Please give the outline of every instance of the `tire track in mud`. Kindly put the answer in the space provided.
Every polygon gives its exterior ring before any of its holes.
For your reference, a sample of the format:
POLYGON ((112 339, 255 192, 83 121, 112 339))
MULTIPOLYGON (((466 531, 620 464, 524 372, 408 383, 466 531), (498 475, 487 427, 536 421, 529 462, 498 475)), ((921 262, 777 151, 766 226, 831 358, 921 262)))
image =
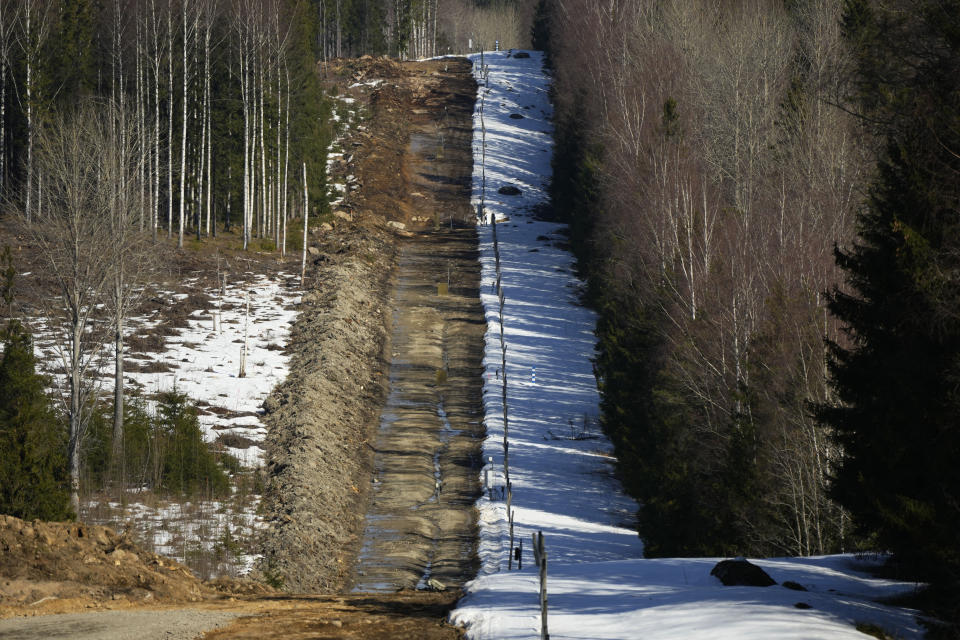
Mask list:
POLYGON ((336 209, 332 229, 317 233, 308 274, 311 285, 292 331, 292 373, 267 401, 269 483, 263 499, 268 525, 260 571, 265 578, 299 593, 414 588, 430 577, 452 587, 473 576, 476 569, 476 515, 482 435, 482 360, 485 325, 479 297, 480 264, 470 201, 472 173, 472 117, 476 88, 467 59, 398 64, 385 58, 338 61, 325 72, 330 83, 347 90, 366 113, 363 125, 342 145, 349 151, 333 170, 353 177, 355 186, 336 209), (437 283, 449 284, 445 295, 439 295, 437 283))
POLYGON ((393 312, 392 357, 388 395, 376 441, 375 475, 361 552, 357 563, 354 590, 371 591, 424 587, 431 578, 446 586, 461 584, 476 572, 476 517, 473 505, 480 492, 478 476, 483 432, 481 411, 483 316, 479 301, 479 267, 476 254, 476 235, 472 228, 455 228, 423 233, 401 245, 393 312), (437 281, 446 284, 449 273, 448 294, 438 295, 437 281))
POLYGON ((480 270, 477 239, 469 203, 472 174, 472 101, 436 100, 431 110, 422 110, 410 136, 403 167, 411 186, 412 220, 428 221, 433 228, 419 231, 400 243, 392 308, 391 361, 387 397, 375 443, 374 476, 362 543, 354 574, 354 591, 379 591, 428 587, 430 579, 446 586, 461 585, 477 572, 475 501, 480 493, 479 473, 482 451, 482 360, 485 323, 479 298, 480 270))

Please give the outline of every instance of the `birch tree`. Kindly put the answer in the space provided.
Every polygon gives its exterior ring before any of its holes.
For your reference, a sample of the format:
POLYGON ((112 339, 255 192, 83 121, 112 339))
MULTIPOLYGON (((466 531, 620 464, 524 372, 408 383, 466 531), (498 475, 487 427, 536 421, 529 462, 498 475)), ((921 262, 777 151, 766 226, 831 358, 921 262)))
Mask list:
POLYGON ((25 114, 27 131, 27 145, 25 204, 25 213, 27 220, 31 220, 35 203, 34 184, 35 164, 34 160, 35 140, 37 135, 38 87, 38 65, 41 59, 42 51, 50 32, 54 8, 51 0, 22 0, 22 14, 20 22, 21 28, 18 39, 24 56, 25 76, 23 109, 25 114))
MULTIPOLYGON (((148 163, 147 136, 139 135, 138 128, 128 120, 119 106, 109 103, 102 108, 102 118, 106 120, 101 157, 98 206, 106 214, 109 226, 111 259, 107 287, 107 297, 112 315, 112 333, 114 348, 114 403, 112 459, 115 465, 122 464, 124 457, 124 336, 127 319, 144 291, 145 281, 153 265, 149 234, 139 227, 143 209, 149 204, 142 198, 141 180, 143 176, 141 169, 148 163)), ((122 466, 117 469, 121 483, 125 482, 125 470, 122 466)))
POLYGON ((0 195, 4 192, 7 185, 9 168, 8 164, 7 113, 8 80, 11 76, 11 58, 13 49, 15 32, 20 19, 20 6, 18 2, 0 2, 0 195))
POLYGON ((57 378, 69 427, 68 459, 72 510, 79 514, 80 448, 84 432, 90 417, 95 389, 87 375, 98 366, 107 335, 104 331, 100 309, 107 301, 107 289, 113 258, 110 218, 104 204, 103 158, 111 151, 110 124, 101 111, 89 102, 73 113, 57 118, 39 135, 38 166, 45 176, 44 201, 33 224, 24 214, 25 229, 46 263, 46 275, 53 284, 51 304, 46 315, 53 329, 64 375, 57 378))

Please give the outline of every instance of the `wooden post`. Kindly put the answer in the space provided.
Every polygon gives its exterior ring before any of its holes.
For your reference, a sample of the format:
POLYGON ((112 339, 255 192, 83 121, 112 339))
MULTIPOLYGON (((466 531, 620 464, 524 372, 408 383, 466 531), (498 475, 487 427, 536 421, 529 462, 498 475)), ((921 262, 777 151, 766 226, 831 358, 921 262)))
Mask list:
POLYGON ((245 293, 246 303, 246 309, 244 325, 244 338, 240 362, 239 378, 244 378, 246 375, 246 364, 248 348, 248 337, 249 311, 250 307, 249 292, 245 293))
POLYGON ((304 216, 303 239, 302 257, 301 276, 301 288, 304 288, 306 261, 308 234, 308 213, 309 209, 306 165, 304 161, 302 166, 303 176, 304 202, 304 216))
POLYGON ((540 589, 541 623, 541 640, 549 640, 548 626, 547 622, 548 608, 547 585, 547 555, 544 546, 544 542, 542 530, 535 535, 535 555, 539 569, 540 589))
POLYGON ((514 551, 514 529, 513 524, 514 514, 512 510, 508 508, 509 531, 510 541, 508 559, 508 570, 512 570, 512 566, 514 551))

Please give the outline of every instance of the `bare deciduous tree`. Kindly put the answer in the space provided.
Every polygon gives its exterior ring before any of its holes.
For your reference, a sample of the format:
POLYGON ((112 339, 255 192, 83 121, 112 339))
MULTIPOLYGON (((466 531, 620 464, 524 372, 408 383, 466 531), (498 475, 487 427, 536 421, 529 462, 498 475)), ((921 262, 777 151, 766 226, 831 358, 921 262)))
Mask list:
MULTIPOLYGON (((150 179, 142 170, 149 160, 149 131, 136 125, 113 102, 102 107, 102 116, 106 121, 105 149, 101 156, 99 191, 100 208, 107 214, 109 224, 111 261, 107 291, 108 308, 112 315, 112 331, 114 347, 114 412, 112 457, 115 466, 123 461, 124 437, 124 336, 126 321, 145 290, 145 278, 153 268, 150 231, 140 225, 144 209, 150 206, 143 196, 144 192, 142 181, 150 179)), ((121 483, 125 480, 125 470, 122 466, 116 469, 121 483)))
POLYGON ((94 389, 87 374, 91 368, 98 366, 107 335, 104 330, 106 290, 110 278, 113 258, 110 218, 104 206, 101 165, 106 155, 112 153, 110 125, 99 108, 90 103, 86 103, 75 112, 55 119, 39 136, 37 164, 45 177, 44 200, 32 224, 24 212, 25 231, 38 247, 46 263, 47 278, 52 284, 50 306, 46 314, 56 341, 62 367, 63 378, 58 378, 63 405, 69 421, 68 461, 71 487, 71 502, 74 512, 79 513, 80 446, 90 416, 94 389))

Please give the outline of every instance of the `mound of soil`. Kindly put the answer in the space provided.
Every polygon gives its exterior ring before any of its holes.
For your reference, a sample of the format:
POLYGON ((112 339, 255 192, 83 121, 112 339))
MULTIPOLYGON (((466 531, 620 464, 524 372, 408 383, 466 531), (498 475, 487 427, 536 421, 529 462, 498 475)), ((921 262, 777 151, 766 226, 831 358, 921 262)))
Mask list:
POLYGON ((190 602, 200 600, 209 590, 188 568, 170 559, 139 549, 123 535, 119 535, 109 528, 75 523, 27 522, 11 516, 0 515, 0 609, 1 618, 5 609, 62 599, 71 599, 190 602))
POLYGON ((266 443, 270 480, 263 504, 269 527, 261 569, 265 578, 290 590, 306 593, 338 589, 351 565, 351 557, 366 503, 368 480, 372 464, 372 450, 368 440, 384 395, 387 298, 396 250, 392 234, 383 222, 346 229, 341 225, 323 238, 310 273, 310 289, 305 295, 288 344, 292 352, 289 376, 264 403, 268 433, 266 443))

